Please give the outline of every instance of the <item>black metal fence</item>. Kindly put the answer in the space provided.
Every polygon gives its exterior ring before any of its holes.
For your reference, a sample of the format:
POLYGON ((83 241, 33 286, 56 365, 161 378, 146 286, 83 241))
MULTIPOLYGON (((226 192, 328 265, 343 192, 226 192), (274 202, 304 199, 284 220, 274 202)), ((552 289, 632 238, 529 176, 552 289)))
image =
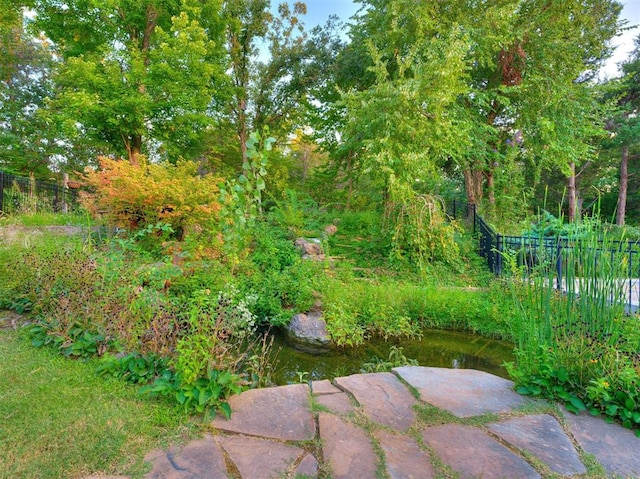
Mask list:
POLYGON ((0 171, 0 213, 9 214, 24 213, 47 212, 65 213, 73 211, 78 206, 77 195, 77 190, 73 189, 50 182, 46 182, 30 178, 21 177, 0 171))
MULTIPOLYGON (((457 219, 462 218, 469 222, 478 238, 479 245, 478 252, 485 259, 490 270, 497 275, 502 275, 506 272, 505 253, 515 258, 518 267, 525 270, 542 263, 549 265, 554 269, 555 284, 556 288, 564 288, 569 261, 574 261, 587 246, 578 239, 571 239, 563 237, 515 236, 498 234, 477 212, 476 206, 454 200, 447 212, 450 216, 457 219)), ((620 290, 624 291, 626 306, 629 311, 637 311, 640 306, 640 241, 619 241, 609 240, 605 243, 601 240, 594 249, 592 241, 590 247, 598 253, 592 256, 596 259, 608 255, 609 263, 620 265, 620 290)))

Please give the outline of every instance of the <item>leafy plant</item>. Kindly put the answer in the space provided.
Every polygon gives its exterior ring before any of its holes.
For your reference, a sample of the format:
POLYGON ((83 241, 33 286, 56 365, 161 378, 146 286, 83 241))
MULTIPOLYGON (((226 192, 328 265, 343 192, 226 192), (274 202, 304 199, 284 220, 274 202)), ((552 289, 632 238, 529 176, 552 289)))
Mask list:
POLYGON ((131 383, 138 384, 145 384, 162 375, 168 367, 168 358, 163 358, 152 354, 148 355, 144 355, 137 353, 131 353, 120 357, 114 356, 107 356, 103 357, 97 369, 98 375, 110 375, 117 378, 121 378, 131 383))
POLYGON ((601 413, 618 420, 627 427, 639 429, 640 407, 636 396, 640 377, 637 357, 640 350, 640 334, 627 324, 632 320, 625 317, 623 283, 620 279, 627 274, 626 255, 619 254, 609 238, 597 227, 575 231, 576 237, 570 235, 567 239, 570 248, 554 248, 554 253, 542 246, 534 252, 539 263, 532 268, 518 263, 516 253, 505 254, 505 259, 514 273, 509 283, 518 314, 512 324, 513 335, 516 339, 516 363, 509 365, 509 369, 521 393, 544 396, 563 401, 572 412, 587 410, 594 414, 601 413), (563 254, 557 258, 557 251, 563 254))
POLYGON ((392 253, 394 258, 400 259, 406 256, 410 260, 414 262, 422 273, 425 275, 431 262, 443 262, 454 266, 459 259, 459 249, 455 239, 456 225, 446 221, 441 200, 435 197, 427 195, 412 195, 408 198, 405 198, 392 205, 387 214, 391 218, 393 231, 392 246, 392 253))
POLYGON ((144 387, 140 390, 140 394, 157 395, 174 398, 188 412, 203 413, 205 420, 215 415, 216 411, 221 411, 228 420, 231 416, 231 409, 226 399, 233 394, 239 394, 242 390, 242 382, 241 377, 228 371, 220 371, 212 369, 208 369, 205 375, 190 381, 185 381, 180 375, 166 369, 162 376, 149 385, 144 387))
POLYGON ((408 365, 418 366, 418 360, 407 358, 404 354, 403 348, 394 345, 390 347, 389 354, 387 359, 381 359, 375 356, 372 361, 363 364, 362 369, 363 373, 388 372, 393 368, 408 365))
POLYGON ((92 330, 77 322, 66 325, 54 319, 42 319, 25 327, 27 333, 31 340, 32 344, 37 347, 50 345, 55 347, 65 356, 85 358, 103 354, 107 349, 112 340, 102 331, 92 330))
POLYGON ((262 213, 262 196, 266 186, 264 178, 267 174, 268 153, 271 149, 274 139, 269 137, 263 139, 258 132, 254 132, 250 135, 247 145, 246 161, 242 166, 243 171, 237 179, 227 180, 226 184, 220 189, 220 202, 222 206, 220 213, 224 238, 227 248, 227 253, 234 255, 241 254, 247 246, 250 230, 249 228, 254 226, 257 219, 262 213))

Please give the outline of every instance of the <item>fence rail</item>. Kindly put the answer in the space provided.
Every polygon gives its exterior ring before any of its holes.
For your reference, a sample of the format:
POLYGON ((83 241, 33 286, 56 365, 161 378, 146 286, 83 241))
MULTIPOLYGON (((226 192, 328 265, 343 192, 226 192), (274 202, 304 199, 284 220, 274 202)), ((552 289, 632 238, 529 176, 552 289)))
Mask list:
POLYGON ((70 212, 77 208, 78 204, 77 197, 77 190, 62 186, 55 183, 42 181, 31 178, 19 177, 0 170, 0 213, 8 214, 21 213, 49 212, 64 213, 70 212))
MULTIPOLYGON (((478 237, 479 247, 478 252, 485 260, 490 270, 497 275, 505 275, 505 252, 515 255, 518 265, 526 270, 543 262, 555 268, 555 287, 566 289, 566 273, 570 261, 574 261, 576 257, 586 247, 581 240, 562 237, 517 236, 499 234, 478 214, 476 206, 454 200, 447 212, 453 219, 464 218, 473 226, 473 231, 478 237)), ((624 267, 624 276, 616 279, 621 280, 621 288, 624 292, 627 311, 637 312, 640 308, 640 241, 606 241, 606 245, 602 240, 597 243, 595 258, 602 258, 604 254, 610 256, 610 263, 616 262, 624 267)))

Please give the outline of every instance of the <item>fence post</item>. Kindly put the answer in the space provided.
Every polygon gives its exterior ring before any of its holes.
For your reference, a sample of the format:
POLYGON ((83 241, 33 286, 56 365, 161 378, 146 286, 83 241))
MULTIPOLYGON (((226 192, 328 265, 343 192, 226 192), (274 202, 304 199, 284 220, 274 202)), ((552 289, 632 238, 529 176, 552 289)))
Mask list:
POLYGON ((562 239, 559 237, 557 242, 556 261, 557 284, 556 286, 558 290, 562 290, 562 247, 561 245, 562 239))
POLYGON ((473 218, 474 229, 474 233, 476 233, 477 215, 477 208, 475 204, 472 204, 473 218))

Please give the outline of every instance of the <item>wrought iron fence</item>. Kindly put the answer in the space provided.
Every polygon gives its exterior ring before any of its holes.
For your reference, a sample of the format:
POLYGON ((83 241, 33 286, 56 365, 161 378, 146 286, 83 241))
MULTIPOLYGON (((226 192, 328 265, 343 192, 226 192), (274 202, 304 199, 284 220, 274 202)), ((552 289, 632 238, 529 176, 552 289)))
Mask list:
MULTIPOLYGON (((509 253, 516 260, 516 265, 525 271, 544 263, 554 269, 555 286, 560 289, 565 289, 566 273, 570 261, 575 261, 580 255, 580 250, 587 247, 581 240, 562 237, 516 236, 498 234, 478 213, 475 206, 454 199, 447 212, 451 217, 468 221, 478 238, 478 252, 486 260, 488 268, 496 275, 505 275, 505 253, 509 253)), ((640 241, 620 241, 610 240, 605 242, 599 241, 594 258, 602 258, 607 255, 610 262, 621 265, 620 289, 624 292, 627 310, 635 312, 640 308, 640 241)))
POLYGON ((31 178, 19 177, 0 170, 0 213, 12 214, 19 213, 51 212, 62 213, 72 212, 78 205, 77 196, 77 190, 50 182, 41 181, 31 178))

